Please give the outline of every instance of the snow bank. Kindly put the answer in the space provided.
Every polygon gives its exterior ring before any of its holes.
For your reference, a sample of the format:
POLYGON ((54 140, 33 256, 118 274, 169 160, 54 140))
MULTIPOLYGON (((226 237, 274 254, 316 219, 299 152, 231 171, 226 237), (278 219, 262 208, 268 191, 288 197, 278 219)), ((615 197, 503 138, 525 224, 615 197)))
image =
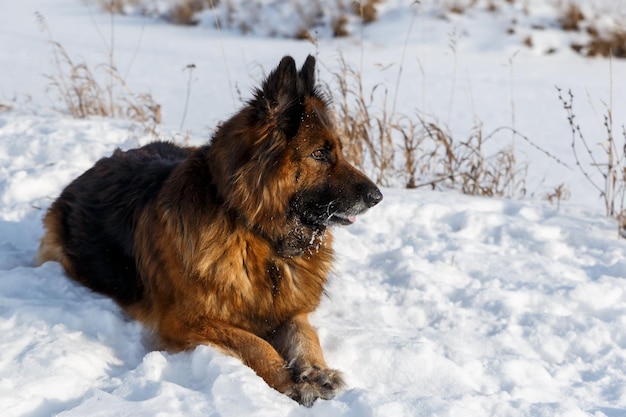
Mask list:
POLYGON ((130 146, 120 129, 105 120, 75 121, 56 116, 35 116, 19 113, 2 113, 0 155, 20 154, 26 143, 31 163, 2 159, 0 167, 6 173, 0 187, 3 214, 0 228, 0 403, 3 416, 214 416, 459 416, 619 416, 626 410, 626 281, 626 243, 616 239, 615 225, 596 213, 571 205, 558 210, 544 202, 518 202, 421 191, 385 190, 385 202, 349 227, 336 230, 338 263, 320 310, 313 315, 329 364, 344 371, 350 388, 332 401, 320 401, 309 411, 268 387, 252 370, 206 346, 176 355, 150 350, 149 336, 140 325, 126 318, 114 303, 69 281, 55 262, 36 267, 31 263, 41 231, 41 210, 32 210, 60 191, 64 179, 72 177, 117 145, 130 146), (105 131, 109 144, 98 147, 93 139, 105 131), (16 171, 22 172, 23 191, 13 185, 16 171))
MULTIPOLYGON (((617 239, 615 223, 603 217, 597 194, 578 172, 546 163, 545 157, 517 141, 517 150, 527 156, 536 179, 529 191, 540 200, 544 189, 563 183, 571 188, 573 202, 562 202, 560 211, 544 201, 509 201, 421 191, 384 190, 386 200, 351 227, 336 230, 338 262, 322 306, 312 317, 330 365, 344 371, 349 388, 336 398, 305 409, 271 389, 246 366, 207 347, 175 355, 151 350, 146 330, 123 315, 114 303, 69 281, 55 262, 34 268, 32 262, 42 231, 41 216, 66 183, 118 146, 127 149, 149 140, 130 136, 127 122, 97 119, 73 120, 51 110, 48 81, 41 75, 53 72, 46 36, 38 32, 34 11, 44 14, 53 35, 76 58, 95 66, 106 61, 110 16, 74 0, 17 0, 5 4, 0 18, 0 148, 0 414, 4 417, 91 416, 303 416, 624 417, 626 406, 626 243, 617 239)), ((520 22, 516 36, 505 35, 511 16, 474 13, 442 20, 427 8, 415 16, 401 8, 388 8, 363 33, 363 39, 319 39, 318 44, 217 32, 206 25, 191 29, 130 17, 115 20, 116 63, 136 91, 149 90, 162 106, 165 129, 182 125, 187 82, 183 68, 195 63, 186 122, 194 144, 205 141, 212 126, 238 108, 238 90, 245 99, 251 86, 287 52, 301 61, 309 52, 319 56, 321 80, 330 81, 340 54, 363 75, 365 92, 382 82, 392 95, 398 80, 397 105, 409 114, 418 110, 438 116, 461 139, 478 117, 488 130, 511 123, 538 144, 574 167, 567 123, 553 88, 555 84, 577 93, 577 119, 589 138, 602 138, 602 105, 613 94, 614 116, 624 114, 625 79, 608 75, 626 70, 626 63, 583 59, 567 49, 565 39, 552 28, 533 33, 534 49, 519 46, 527 28, 520 22), (401 80, 396 74, 407 41, 401 80)))

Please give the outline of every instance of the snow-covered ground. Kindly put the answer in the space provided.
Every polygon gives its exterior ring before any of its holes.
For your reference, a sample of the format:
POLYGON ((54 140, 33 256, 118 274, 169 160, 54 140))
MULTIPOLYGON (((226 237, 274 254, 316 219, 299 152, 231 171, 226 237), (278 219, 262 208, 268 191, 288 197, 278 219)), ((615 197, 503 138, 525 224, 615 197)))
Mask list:
MULTIPOLYGON (((76 416, 404 416, 619 417, 626 416, 626 242, 617 239, 616 223, 604 217, 602 203, 578 171, 560 166, 521 142, 515 144, 530 163, 534 197, 521 201, 468 197, 456 193, 384 189, 385 201, 350 227, 336 230, 337 266, 321 308, 312 316, 330 365, 344 371, 349 388, 332 401, 320 401, 307 410, 271 389, 246 366, 207 347, 175 355, 151 350, 142 327, 126 318, 114 303, 67 280, 56 263, 33 267, 43 212, 68 182, 116 147, 130 148, 151 139, 129 133, 127 121, 103 119, 75 120, 60 112, 44 74, 55 73, 46 34, 39 31, 35 11, 42 13, 52 34, 71 53, 95 65, 107 61, 110 16, 77 0, 4 0, 0 8, 0 106, 0 147, 0 415, 13 417, 76 416), (556 208, 540 196, 563 181, 573 196, 556 208)), ((520 24, 517 35, 505 35, 511 15, 474 12, 441 20, 424 1, 422 10, 389 6, 361 35, 341 40, 321 38, 316 46, 307 42, 213 30, 207 23, 190 29, 136 16, 114 18, 115 60, 134 90, 149 91, 163 107, 164 133, 180 129, 186 100, 186 65, 195 64, 189 106, 183 128, 193 143, 206 142, 215 123, 233 113, 252 86, 288 52, 300 62, 308 53, 318 54, 323 80, 338 68, 338 52, 363 72, 365 85, 385 83, 393 93, 406 41, 406 49, 397 103, 406 114, 418 108, 438 116, 454 132, 466 136, 476 115, 489 129, 511 125, 574 168, 569 129, 553 86, 572 88, 577 98, 577 120, 590 137, 601 141, 603 103, 611 103, 617 127, 624 122, 626 89, 625 62, 583 58, 568 49, 566 36, 554 28, 535 30, 520 24), (534 37, 533 49, 520 45, 526 29, 534 37)), ((553 17, 538 5, 534 18, 553 17)))

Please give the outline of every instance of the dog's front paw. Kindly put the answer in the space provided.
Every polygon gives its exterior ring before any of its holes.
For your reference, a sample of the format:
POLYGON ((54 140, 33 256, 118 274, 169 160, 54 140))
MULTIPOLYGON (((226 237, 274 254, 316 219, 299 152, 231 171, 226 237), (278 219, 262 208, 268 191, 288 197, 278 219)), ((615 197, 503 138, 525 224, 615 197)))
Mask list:
POLYGON ((288 395, 295 400, 306 407, 311 407, 317 398, 326 399, 331 399, 344 388, 345 384, 341 372, 337 370, 325 368, 315 365, 310 365, 306 366, 301 366, 291 367, 293 378, 296 384, 293 388, 293 392, 288 395))

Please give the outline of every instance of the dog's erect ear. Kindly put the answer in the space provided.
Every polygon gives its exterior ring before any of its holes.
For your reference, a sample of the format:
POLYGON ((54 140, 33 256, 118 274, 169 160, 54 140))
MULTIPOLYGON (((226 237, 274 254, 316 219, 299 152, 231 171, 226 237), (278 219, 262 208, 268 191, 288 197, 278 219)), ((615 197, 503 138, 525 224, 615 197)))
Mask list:
POLYGON ((302 91, 305 95, 310 96, 314 94, 315 86, 315 65, 316 61, 313 56, 309 55, 306 59, 298 75, 302 86, 302 91))
POLYGON ((266 99, 270 108, 283 107, 288 106, 292 101, 298 97, 298 75, 294 59, 290 56, 284 56, 280 62, 277 68, 270 73, 263 85, 263 93, 266 99))
POLYGON ((296 135, 301 121, 301 117, 304 109, 304 94, 302 90, 302 80, 293 58, 289 56, 285 56, 280 62, 277 68, 271 72, 263 84, 261 91, 257 91, 255 102, 256 106, 261 106, 263 114, 276 122, 278 127, 282 130, 288 139, 296 135))

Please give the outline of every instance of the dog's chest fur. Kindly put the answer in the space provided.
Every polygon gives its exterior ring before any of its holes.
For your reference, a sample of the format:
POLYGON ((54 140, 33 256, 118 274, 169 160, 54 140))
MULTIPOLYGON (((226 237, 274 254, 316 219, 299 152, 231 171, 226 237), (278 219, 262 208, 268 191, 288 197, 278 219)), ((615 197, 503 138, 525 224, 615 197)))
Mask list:
MULTIPOLYGON (((160 259, 146 259, 140 267, 146 288, 151 294, 149 299, 160 298, 164 304, 184 309, 183 315, 192 321, 201 316, 226 322, 258 335, 265 335, 289 318, 295 315, 314 311, 320 302, 324 286, 332 265, 332 236, 327 230, 319 245, 313 247, 303 255, 289 258, 278 256, 271 243, 258 238, 255 233, 225 216, 221 216, 209 225, 182 234, 175 223, 167 222, 162 229, 168 231, 157 236, 150 232, 153 227, 138 229, 139 242, 165 248, 166 241, 174 250, 167 253, 162 251, 145 251, 160 259)), ((147 225, 164 218, 172 219, 177 216, 161 216, 158 209, 152 212, 154 217, 143 224, 147 225)))

